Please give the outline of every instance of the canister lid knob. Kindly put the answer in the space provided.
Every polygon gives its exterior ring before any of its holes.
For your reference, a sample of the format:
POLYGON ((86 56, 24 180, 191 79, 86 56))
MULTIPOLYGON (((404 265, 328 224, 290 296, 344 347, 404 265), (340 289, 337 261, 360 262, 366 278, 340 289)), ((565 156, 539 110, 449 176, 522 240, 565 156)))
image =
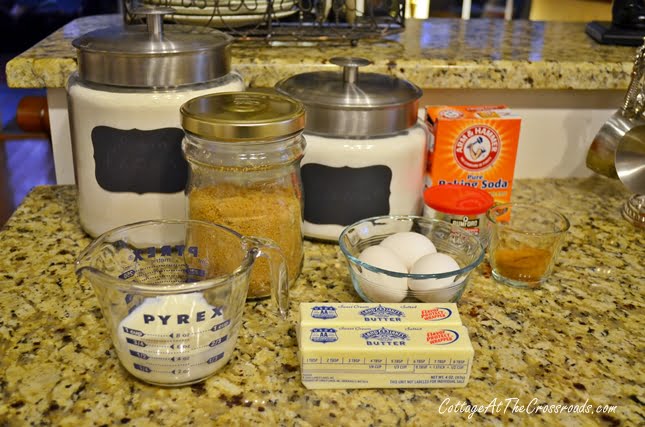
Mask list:
POLYGON ((166 15, 172 15, 177 11, 171 7, 156 7, 152 8, 148 7, 136 7, 131 13, 135 16, 145 16, 149 34, 156 39, 163 39, 163 17, 166 15))
POLYGON ((358 68, 372 64, 372 61, 363 58, 355 57, 334 57, 330 59, 331 64, 337 65, 343 67, 343 82, 352 84, 358 82, 358 68))

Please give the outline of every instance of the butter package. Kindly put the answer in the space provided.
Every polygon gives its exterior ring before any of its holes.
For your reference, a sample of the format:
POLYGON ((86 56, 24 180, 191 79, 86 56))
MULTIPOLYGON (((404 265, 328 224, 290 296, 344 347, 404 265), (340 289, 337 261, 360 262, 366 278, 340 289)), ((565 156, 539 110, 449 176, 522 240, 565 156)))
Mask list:
POLYGON ((324 303, 300 303, 300 325, 326 325, 333 324, 346 326, 358 324, 362 325, 366 323, 371 325, 392 324, 399 324, 425 326, 458 326, 462 325, 456 304, 452 303, 324 303))
POLYGON ((300 326, 301 341, 299 347, 302 383, 309 389, 382 388, 438 388, 463 387, 467 385, 471 371, 474 351, 464 326, 440 327, 390 325, 384 326, 343 326, 300 326))
POLYGON ((491 194, 497 203, 505 203, 510 202, 520 131, 521 119, 504 105, 497 106, 426 106, 427 117, 434 141, 430 146, 427 167, 427 186, 450 184, 465 185, 485 190, 491 194))

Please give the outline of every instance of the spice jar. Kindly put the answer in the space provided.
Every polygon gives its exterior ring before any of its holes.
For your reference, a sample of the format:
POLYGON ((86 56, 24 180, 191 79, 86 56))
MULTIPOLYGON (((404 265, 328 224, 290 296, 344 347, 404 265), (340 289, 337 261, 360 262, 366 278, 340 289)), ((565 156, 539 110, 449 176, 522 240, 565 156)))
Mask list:
POLYGON ((336 71, 302 73, 279 82, 275 88, 278 92, 301 101, 307 110, 305 132, 307 139, 307 151, 302 162, 302 177, 305 197, 304 232, 307 237, 337 242, 341 232, 346 226, 364 218, 386 215, 420 215, 423 207, 424 170, 427 156, 428 131, 424 123, 418 119, 418 102, 423 92, 417 86, 405 80, 377 73, 359 72, 359 67, 369 65, 370 61, 360 58, 336 57, 329 61, 341 68, 336 71))
POLYGON ((486 213, 494 204, 494 200, 491 194, 479 188, 456 184, 446 184, 428 187, 424 193, 424 216, 428 218, 434 218, 446 221, 465 229, 473 234, 478 235, 485 249, 488 245, 489 235, 488 225, 486 221, 486 213))
MULTIPOLYGON (((302 214, 303 208, 300 162, 304 152, 305 140, 302 134, 305 118, 305 111, 301 103, 281 95, 256 92, 205 95, 188 101, 180 108, 182 125, 186 135, 182 145, 184 154, 189 163, 189 178, 187 188, 189 218, 203 220, 225 225, 243 235, 270 239, 277 244, 286 259, 289 281, 293 283, 301 271, 303 256, 302 214)), ((249 287, 248 298, 258 298, 269 296, 271 291, 269 266, 260 259, 254 269, 249 287)))
POLYGON ((146 17, 147 25, 114 26, 90 32, 72 41, 78 55, 78 71, 69 78, 67 88, 80 220, 82 227, 89 235, 96 236, 115 227, 152 218, 161 219, 180 219, 185 217, 185 189, 188 166, 182 155, 181 144, 184 135, 180 126, 179 109, 185 101, 204 94, 245 90, 241 75, 230 71, 230 45, 233 38, 217 30, 179 25, 163 26, 163 16, 173 12, 170 8, 137 9, 135 13, 146 17))

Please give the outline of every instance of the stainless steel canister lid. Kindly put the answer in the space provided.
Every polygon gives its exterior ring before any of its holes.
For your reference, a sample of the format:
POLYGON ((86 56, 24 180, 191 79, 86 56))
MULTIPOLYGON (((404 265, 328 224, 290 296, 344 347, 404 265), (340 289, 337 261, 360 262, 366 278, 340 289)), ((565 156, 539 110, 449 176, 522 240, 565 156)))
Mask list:
POLYGON ((230 72, 230 44, 233 38, 221 32, 204 27, 193 27, 174 25, 163 28, 163 15, 174 13, 174 8, 140 8, 132 12, 137 15, 146 15, 148 25, 135 25, 110 27, 90 32, 73 40, 72 44, 78 51, 78 64, 79 74, 82 80, 100 84, 138 88, 161 87, 174 87, 211 81, 230 72))
POLYGON ((211 139, 223 142, 250 141, 264 141, 284 138, 302 132, 305 122, 305 109, 301 103, 293 99, 281 95, 261 92, 228 92, 205 95, 195 98, 183 104, 180 109, 181 114, 182 126, 186 132, 205 139, 211 139))
POLYGON ((418 101, 422 94, 421 88, 405 80, 386 75, 374 73, 359 73, 357 68, 371 64, 369 60, 361 58, 343 57, 334 57, 330 62, 343 68, 341 72, 322 71, 299 74, 281 81, 275 86, 278 92, 294 98, 305 104, 307 110, 306 131, 315 134, 339 137, 366 137, 388 135, 410 128, 416 123, 418 114, 418 101))

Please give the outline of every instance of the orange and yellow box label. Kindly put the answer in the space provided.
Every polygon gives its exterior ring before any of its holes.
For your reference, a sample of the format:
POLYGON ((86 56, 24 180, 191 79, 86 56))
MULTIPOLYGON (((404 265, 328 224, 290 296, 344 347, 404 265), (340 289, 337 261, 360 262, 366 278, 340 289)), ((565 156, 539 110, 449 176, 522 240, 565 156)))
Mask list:
POLYGON ((497 106, 426 106, 427 116, 434 140, 429 149, 427 186, 452 183, 471 186, 488 191, 498 203, 510 202, 520 131, 521 119, 504 105, 497 106))

